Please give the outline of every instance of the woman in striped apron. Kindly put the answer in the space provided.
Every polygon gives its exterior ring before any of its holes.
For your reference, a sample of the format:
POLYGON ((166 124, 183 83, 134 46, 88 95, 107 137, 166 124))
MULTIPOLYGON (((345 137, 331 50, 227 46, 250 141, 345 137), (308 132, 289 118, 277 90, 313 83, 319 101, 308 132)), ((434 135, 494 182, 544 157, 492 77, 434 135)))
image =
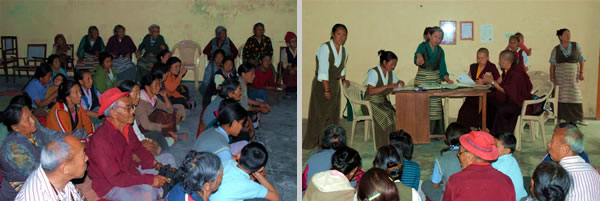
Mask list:
MULTIPOLYGON (((439 45, 443 37, 443 32, 441 28, 436 26, 430 29, 430 39, 424 42, 419 45, 415 53, 414 60, 415 64, 419 67, 415 80, 415 86, 422 84, 437 83, 441 83, 441 81, 445 81, 449 84, 453 84, 453 81, 449 79, 449 75, 446 67, 444 51, 439 45)), ((430 97, 430 108, 429 112, 430 122, 430 133, 444 133, 443 118, 441 98, 439 97, 430 97)))
POLYGON ((307 131, 304 136, 303 141, 303 149, 311 149, 318 146, 324 130, 328 125, 339 125, 340 115, 341 89, 339 80, 341 79, 348 86, 349 82, 345 80, 345 65, 347 61, 347 50, 343 46, 347 37, 347 28, 342 24, 335 24, 332 30, 330 41, 323 43, 318 50, 316 58, 317 67, 312 84, 311 95, 309 105, 308 124, 307 131))
MULTIPOLYGON (((393 72, 393 70, 396 66, 398 59, 394 53, 390 51, 380 50, 378 53, 380 60, 379 65, 373 68, 368 71, 366 83, 367 83, 367 90, 365 93, 365 100, 369 101, 372 107, 375 132, 375 144, 378 148, 384 145, 389 144, 388 139, 388 135, 395 130, 395 110, 388 98, 388 96, 394 89, 404 85, 403 81, 399 80, 393 72)), ((367 111, 367 108, 363 106, 363 111, 367 111)))
POLYGON ((583 117, 581 83, 584 78, 583 74, 585 58, 583 56, 580 46, 576 43, 570 41, 570 31, 567 29, 559 29, 556 34, 561 43, 553 48, 550 60, 550 78, 559 88, 558 118, 561 120, 565 120, 568 122, 575 122, 582 125, 587 125, 587 123, 583 121, 583 117))

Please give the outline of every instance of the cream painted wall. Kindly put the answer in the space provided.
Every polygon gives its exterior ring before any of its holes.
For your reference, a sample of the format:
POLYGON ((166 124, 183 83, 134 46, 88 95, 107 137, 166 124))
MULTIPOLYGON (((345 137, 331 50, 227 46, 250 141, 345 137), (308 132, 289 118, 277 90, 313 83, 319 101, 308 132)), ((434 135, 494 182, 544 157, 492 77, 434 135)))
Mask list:
MULTIPOLYGON (((441 1, 397 1, 383 0, 371 1, 341 0, 329 1, 303 0, 302 14, 303 32, 302 46, 303 76, 302 100, 304 104, 302 111, 303 118, 307 117, 311 85, 315 71, 315 56, 318 46, 329 39, 332 26, 336 23, 344 23, 348 28, 348 38, 346 44, 350 55, 347 66, 347 79, 364 83, 367 71, 378 64, 377 51, 381 49, 390 50, 396 53, 399 59, 395 72, 398 77, 406 82, 414 79, 418 68, 413 63, 413 56, 417 46, 422 40, 423 29, 427 26, 439 25, 439 20, 474 21, 474 41, 458 40, 456 45, 443 45, 445 52, 448 71, 452 74, 451 78, 455 80, 458 75, 467 70, 469 64, 476 62, 476 50, 483 46, 490 50, 490 60, 497 64, 499 52, 509 43, 504 38, 505 33, 522 32, 525 36, 525 44, 533 50, 530 58, 531 70, 548 72, 551 49, 559 43, 555 34, 557 29, 565 27, 571 30, 572 35, 571 40, 580 43, 586 60, 585 69, 585 79, 582 85, 584 97, 584 112, 586 117, 595 116, 600 38, 597 28, 600 17, 600 1, 582 1, 578 0, 560 1, 534 1, 530 0, 514 1, 498 1, 494 0, 478 1, 461 1, 457 0, 441 1), (494 40, 490 43, 480 42, 480 24, 494 24, 494 40)), ((462 99, 451 100, 450 117, 456 117, 462 103, 462 99)))
MULTIPOLYGON (((74 43, 76 48, 83 35, 87 34, 87 28, 91 25, 96 25, 99 29, 100 35, 106 43, 113 34, 113 29, 116 24, 123 24, 126 28, 126 33, 131 37, 137 46, 148 32, 147 27, 152 24, 159 24, 161 28, 161 33, 171 49, 176 43, 183 40, 194 40, 203 47, 214 37, 214 30, 219 25, 223 25, 228 28, 228 35, 238 48, 252 35, 252 26, 257 22, 264 22, 266 30, 266 35, 271 37, 275 51, 273 60, 278 62, 280 46, 285 46, 284 37, 287 31, 296 32, 296 0, 256 0, 252 1, 240 0, 148 0, 144 1, 136 0, 62 0, 50 1, 28 0, 0 0, 0 35, 4 36, 11 35, 18 37, 19 53, 22 58, 26 56, 26 47, 28 43, 46 43, 48 47, 48 56, 51 52, 54 36, 59 33, 65 34, 68 43, 74 43)), ((193 73, 188 73, 184 79, 193 79, 193 73)), ((199 75, 201 80, 204 69, 203 64, 199 75)))

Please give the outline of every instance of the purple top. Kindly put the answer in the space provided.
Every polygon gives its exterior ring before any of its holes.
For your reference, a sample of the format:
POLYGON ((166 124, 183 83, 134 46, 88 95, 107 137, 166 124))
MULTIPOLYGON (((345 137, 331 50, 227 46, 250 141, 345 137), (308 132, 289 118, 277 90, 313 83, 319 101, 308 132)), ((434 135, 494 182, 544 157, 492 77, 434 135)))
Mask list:
POLYGON ((109 38, 106 48, 107 51, 118 56, 122 55, 124 56, 128 54, 134 53, 137 49, 131 38, 127 35, 124 36, 120 42, 118 38, 115 34, 109 38))

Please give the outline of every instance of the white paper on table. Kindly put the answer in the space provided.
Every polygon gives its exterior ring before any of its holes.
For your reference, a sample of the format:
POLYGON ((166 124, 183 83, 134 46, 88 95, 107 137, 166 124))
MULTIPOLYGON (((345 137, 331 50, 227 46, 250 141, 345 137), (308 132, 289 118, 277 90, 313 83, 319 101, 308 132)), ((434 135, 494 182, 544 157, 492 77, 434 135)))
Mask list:
POLYGON ((470 39, 474 38, 473 37, 473 31, 472 33, 473 28, 473 24, 471 23, 461 23, 461 38, 470 39))
POLYGON ((480 32, 481 32, 480 36, 481 38, 481 42, 492 42, 493 40, 493 25, 491 24, 482 24, 480 27, 480 32))
POLYGON ((466 72, 463 72, 457 79, 458 82, 465 84, 475 84, 475 83, 471 77, 470 78, 466 72))

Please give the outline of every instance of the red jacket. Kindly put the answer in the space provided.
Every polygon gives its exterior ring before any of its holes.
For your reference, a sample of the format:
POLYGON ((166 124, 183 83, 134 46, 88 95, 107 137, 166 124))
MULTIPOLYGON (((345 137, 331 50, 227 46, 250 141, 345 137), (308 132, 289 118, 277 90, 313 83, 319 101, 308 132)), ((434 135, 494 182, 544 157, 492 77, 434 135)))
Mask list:
POLYGON ((501 172, 493 168, 490 163, 482 164, 473 163, 461 171, 456 173, 450 177, 446 185, 446 189, 443 196, 443 201, 478 201, 482 200, 491 201, 504 201, 515 200, 515 190, 511 179, 501 172))
POLYGON ((86 148, 86 153, 89 160, 88 175, 92 181, 92 189, 101 197, 105 195, 115 186, 122 187, 127 187, 135 185, 144 184, 152 185, 153 181, 153 175, 149 174, 141 174, 136 168, 139 164, 133 160, 132 155, 135 153, 141 160, 142 169, 149 169, 153 167, 155 161, 152 154, 143 146, 134 133, 132 126, 128 125, 125 128, 127 138, 118 130, 107 117, 105 122, 99 127, 91 137, 86 148))

